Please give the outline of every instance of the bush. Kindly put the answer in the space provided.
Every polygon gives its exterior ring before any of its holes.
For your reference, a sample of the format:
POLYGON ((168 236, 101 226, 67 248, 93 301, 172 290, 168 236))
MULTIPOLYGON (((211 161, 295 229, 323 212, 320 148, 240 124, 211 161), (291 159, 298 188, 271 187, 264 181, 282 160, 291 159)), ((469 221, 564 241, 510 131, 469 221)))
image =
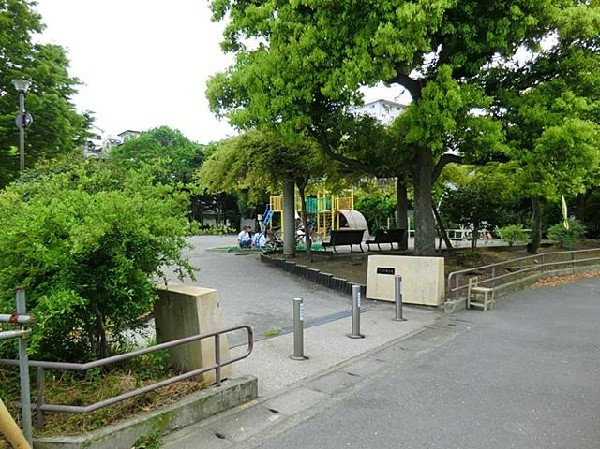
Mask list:
POLYGON ((215 226, 208 226, 204 225, 199 227, 193 232, 197 235, 227 235, 235 233, 235 229, 229 226, 222 224, 218 224, 215 226))
MULTIPOLYGON (((193 275, 192 269, 181 254, 187 243, 188 222, 185 216, 189 197, 178 188, 157 182, 157 169, 147 166, 137 169, 118 169, 103 161, 85 161, 47 175, 40 174, 33 180, 9 187, 0 196, 0 258, 0 310, 9 311, 14 309, 15 285, 21 285, 26 289, 27 311, 36 317, 30 348, 33 357, 53 360, 84 361, 108 355, 110 344, 122 341, 124 331, 136 329, 144 325, 142 316, 151 310, 157 297, 153 277, 162 275, 161 267, 172 265, 180 275, 193 275)), ((0 354, 5 357, 15 344, 0 345, 0 354)))
POLYGON ((512 225, 507 225, 499 229, 499 234, 501 239, 506 242, 512 247, 515 242, 522 241, 528 241, 528 236, 527 232, 520 223, 519 225, 514 224, 512 225))
POLYGON ((585 235, 586 228, 577 220, 568 220, 569 229, 565 228, 562 222, 551 226, 547 230, 547 235, 548 239, 558 244, 562 247, 566 245, 571 248, 573 241, 582 239, 585 235))
POLYGON ((388 217, 394 217, 396 206, 395 198, 391 194, 385 193, 375 193, 368 196, 362 196, 356 200, 355 209, 362 213, 367 221, 370 233, 374 234, 377 229, 388 225, 388 217))

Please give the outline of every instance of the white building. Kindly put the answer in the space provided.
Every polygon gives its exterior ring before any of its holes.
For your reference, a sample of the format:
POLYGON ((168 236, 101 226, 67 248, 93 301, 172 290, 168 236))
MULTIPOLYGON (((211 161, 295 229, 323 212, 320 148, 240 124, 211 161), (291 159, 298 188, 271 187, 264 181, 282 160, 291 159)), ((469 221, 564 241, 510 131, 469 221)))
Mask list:
POLYGON ((82 148, 84 156, 96 158, 109 154, 113 147, 121 144, 121 140, 108 134, 102 129, 97 126, 92 124, 88 130, 88 136, 85 140, 82 148))
POLYGON ((87 157, 100 157, 109 153, 116 146, 120 145, 130 138, 139 136, 141 134, 139 131, 127 130, 121 133, 116 137, 108 134, 102 129, 97 126, 92 124, 88 130, 88 135, 83 145, 83 154, 87 157))
POLYGON ((380 99, 373 100, 365 103, 364 106, 354 109, 354 113, 358 115, 366 114, 375 118, 385 125, 388 125, 396 119, 409 105, 392 100, 380 98, 380 99))

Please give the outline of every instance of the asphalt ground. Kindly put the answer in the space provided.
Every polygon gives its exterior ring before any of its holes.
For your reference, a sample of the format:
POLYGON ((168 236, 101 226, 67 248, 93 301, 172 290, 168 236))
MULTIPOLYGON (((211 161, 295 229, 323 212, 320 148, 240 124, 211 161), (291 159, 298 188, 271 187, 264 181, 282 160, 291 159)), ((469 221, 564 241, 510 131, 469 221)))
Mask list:
MULTIPOLYGON (((265 266, 260 260, 260 253, 255 251, 224 252, 218 249, 237 246, 236 236, 197 236, 190 239, 193 249, 185 253, 196 270, 197 281, 186 280, 183 282, 217 290, 224 326, 243 325, 252 325, 257 340, 277 333, 291 330, 292 323, 293 297, 303 297, 306 326, 348 316, 351 311, 351 296, 335 292, 276 268, 265 266)), ((235 346, 242 342, 235 336, 231 336, 229 344, 235 346)), ((168 279, 178 282, 171 272, 168 279)))
POLYGON ((407 309, 407 322, 392 322, 389 310, 370 310, 363 315, 366 336, 362 341, 344 337, 342 319, 308 329, 306 336, 313 344, 306 361, 292 361, 285 355, 291 352, 289 334, 258 342, 255 352, 239 369, 243 374, 255 372, 263 389, 258 400, 166 436, 164 448, 289 448, 415 448, 498 449, 527 448, 600 449, 600 278, 591 278, 564 285, 517 292, 500 299, 491 311, 470 310, 451 315, 407 309))

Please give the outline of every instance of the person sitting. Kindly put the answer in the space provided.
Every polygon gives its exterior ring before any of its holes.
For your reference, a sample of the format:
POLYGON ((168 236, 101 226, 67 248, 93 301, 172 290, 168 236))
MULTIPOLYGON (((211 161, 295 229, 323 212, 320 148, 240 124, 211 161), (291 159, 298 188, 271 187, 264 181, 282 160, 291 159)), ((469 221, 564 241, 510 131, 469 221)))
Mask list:
POLYGON ((247 225, 243 227, 243 228, 238 235, 238 243, 240 248, 250 248, 251 244, 251 227, 247 225))
POLYGON ((266 240, 265 236, 263 232, 257 232, 253 238, 252 239, 252 246, 258 248, 262 249, 266 247, 266 240))

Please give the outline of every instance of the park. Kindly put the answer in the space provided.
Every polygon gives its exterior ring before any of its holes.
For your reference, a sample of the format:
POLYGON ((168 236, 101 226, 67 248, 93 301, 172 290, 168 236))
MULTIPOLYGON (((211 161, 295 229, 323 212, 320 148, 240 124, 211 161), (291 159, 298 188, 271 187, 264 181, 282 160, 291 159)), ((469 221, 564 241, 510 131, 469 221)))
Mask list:
MULTIPOLYGON (((532 337, 546 358, 542 322, 579 350, 564 359, 592 373, 586 337, 578 332, 571 341, 559 324, 545 316, 536 292, 540 281, 551 306, 588 330, 586 311, 597 309, 596 285, 600 231, 600 57, 598 46, 600 9, 593 3, 557 2, 430 2, 380 1, 363 8, 347 2, 210 2, 214 20, 227 23, 221 49, 232 56, 231 67, 210 77, 205 87, 212 112, 235 127, 237 135, 203 145, 165 125, 145 130, 90 159, 83 152, 94 122, 93 111, 78 112, 69 99, 82 82, 68 73, 68 52, 59 45, 37 44, 34 37, 44 25, 31 2, 12 0, 0 12, 19 39, 0 33, 0 51, 6 62, 0 77, 0 290, 0 397, 5 404, 3 432, 45 448, 59 435, 76 439, 88 433, 98 440, 120 434, 111 426, 200 394, 229 394, 237 369, 244 381, 240 403, 273 400, 296 385, 309 403, 328 395, 341 399, 333 381, 318 376, 354 361, 360 377, 376 376, 369 353, 415 345, 414 362, 424 360, 443 371, 419 344, 432 343, 432 352, 451 348, 461 361, 469 358, 451 343, 455 337, 479 352, 471 337, 487 330, 494 338, 490 354, 501 355, 500 330, 527 338, 527 323, 518 319, 517 309, 539 318, 532 337), (294 335, 292 309, 295 297, 304 301, 294 314, 314 336, 306 353, 289 360, 294 335), (365 88, 385 85, 407 97, 404 103, 389 99, 368 103, 365 88), (235 236, 246 226, 266 236, 265 247, 241 247, 235 236), (390 320, 400 296, 406 307, 407 322, 390 320), (388 122, 371 115, 366 105, 388 107, 388 122), (572 309, 560 297, 567 288, 577 292, 572 309), (269 366, 260 357, 278 362, 283 355, 286 364, 269 366), (363 315, 363 332, 354 328, 363 315), (308 381, 322 381, 314 391, 308 381)), ((126 448, 157 447, 175 419, 161 415, 139 425, 138 433, 120 437, 126 448)), ((382 353, 382 372, 399 366, 382 353)), ((587 395, 595 384, 578 377, 587 395)), ((565 374, 565 389, 578 393, 565 374)), ((461 371, 441 356, 451 372, 461 371)), ((448 378, 431 376, 437 386, 448 378)), ((226 410, 220 407, 198 422, 226 410)), ((226 440, 236 433, 218 432, 226 440)))

